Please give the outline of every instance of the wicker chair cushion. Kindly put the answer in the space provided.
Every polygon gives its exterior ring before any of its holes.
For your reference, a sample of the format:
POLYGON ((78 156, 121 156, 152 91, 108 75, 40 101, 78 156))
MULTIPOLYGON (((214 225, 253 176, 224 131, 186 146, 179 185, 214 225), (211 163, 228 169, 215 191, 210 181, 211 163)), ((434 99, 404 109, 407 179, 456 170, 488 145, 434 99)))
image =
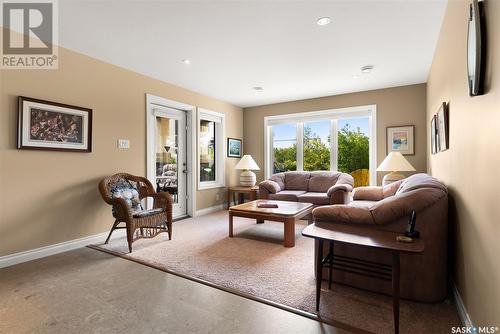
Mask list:
POLYGON ((154 208, 156 209, 143 210, 134 212, 133 214, 133 218, 142 218, 147 217, 161 213, 167 211, 163 208, 154 208))
MULTIPOLYGON (((122 179, 113 184, 110 190, 111 192, 112 198, 123 198, 126 202, 132 211, 139 211, 143 210, 140 200, 139 193, 136 188, 129 180, 122 179)), ((113 214, 115 214, 115 209, 113 206, 113 214)))

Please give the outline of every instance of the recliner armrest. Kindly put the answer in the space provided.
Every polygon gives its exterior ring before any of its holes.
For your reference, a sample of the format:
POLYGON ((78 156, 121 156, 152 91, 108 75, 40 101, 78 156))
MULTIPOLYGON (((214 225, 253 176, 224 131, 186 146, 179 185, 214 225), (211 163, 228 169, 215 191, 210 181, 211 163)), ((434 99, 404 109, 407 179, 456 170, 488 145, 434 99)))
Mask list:
POLYGON ((365 224, 373 224, 374 222, 371 214, 368 209, 355 207, 346 205, 331 205, 327 206, 323 206, 315 208, 312 212, 314 221, 318 221, 340 223, 365 224))
POLYGON ((353 196, 353 200, 359 200, 378 201, 382 200, 384 197, 383 192, 383 188, 378 186, 366 186, 362 187, 358 187, 354 189, 353 196))

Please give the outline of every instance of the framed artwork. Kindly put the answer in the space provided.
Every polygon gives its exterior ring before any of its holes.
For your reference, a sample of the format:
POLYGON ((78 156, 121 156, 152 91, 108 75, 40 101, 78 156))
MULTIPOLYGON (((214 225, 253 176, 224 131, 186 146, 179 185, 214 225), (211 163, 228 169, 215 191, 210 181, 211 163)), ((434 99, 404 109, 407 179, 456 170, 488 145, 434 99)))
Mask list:
POLYGON ((449 147, 449 136, 448 132, 449 128, 448 119, 448 110, 446 102, 443 102, 440 107, 436 115, 437 134, 438 142, 438 151, 441 152, 447 150, 449 147))
POLYGON ((78 152, 91 152, 92 146, 92 109, 47 101, 20 96, 18 99, 18 149, 47 150, 52 150, 78 152))
POLYGON ((227 138, 227 157, 241 158, 242 156, 242 140, 240 139, 231 138, 227 138))
POLYGON ((414 134, 415 128, 412 124, 407 126, 387 127, 387 154, 391 152, 399 152, 404 155, 414 155, 414 134))
POLYGON ((431 125, 430 129, 431 137, 431 152, 432 154, 436 154, 438 151, 437 143, 438 145, 437 138, 437 134, 436 119, 436 115, 433 115, 432 119, 431 120, 431 125))

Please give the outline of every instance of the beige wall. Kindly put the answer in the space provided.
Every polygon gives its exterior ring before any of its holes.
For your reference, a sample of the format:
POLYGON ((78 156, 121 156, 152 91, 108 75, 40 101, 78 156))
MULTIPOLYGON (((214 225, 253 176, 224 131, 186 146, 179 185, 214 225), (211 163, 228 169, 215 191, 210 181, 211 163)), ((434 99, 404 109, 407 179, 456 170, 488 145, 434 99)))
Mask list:
MULTIPOLYGON (((212 110, 226 114, 226 136, 243 138, 242 109, 221 101, 186 90, 61 48, 59 70, 10 70, 0 72, 0 195, 0 256, 100 233, 109 230, 112 220, 110 207, 103 202, 97 190, 97 184, 102 177, 118 172, 124 171, 140 175, 146 175, 146 129, 145 94, 148 93, 212 110), (89 154, 79 153, 16 150, 17 99, 19 95, 92 108, 94 113, 93 131, 93 152, 89 154), (116 149, 117 138, 129 138, 132 147, 128 150, 116 149)), ((207 208, 221 203, 226 198, 224 188, 198 192, 197 209, 207 208), (219 192, 220 200, 214 199, 219 192)), ((237 184, 238 174, 233 168, 238 159, 226 159, 226 184, 237 184)))
POLYGON ((431 174, 448 185, 451 197, 451 225, 453 230, 454 254, 454 279, 473 322, 478 325, 500 326, 500 267, 498 257, 500 253, 500 197, 499 193, 500 185, 496 168, 500 166, 500 30, 500 0, 486 0, 488 41, 487 82, 487 95, 469 98, 466 75, 467 25, 468 5, 470 1, 449 1, 428 81, 427 92, 427 124, 442 102, 450 102, 450 150, 428 157, 428 167, 431 174))
MULTIPOLYGON (((414 85, 355 93, 282 103, 248 108, 244 109, 244 148, 245 154, 251 154, 261 168, 257 175, 258 180, 263 179, 264 175, 264 128, 264 117, 269 116, 330 109, 375 104, 377 108, 377 158, 379 163, 386 157, 386 126, 415 125, 415 155, 406 157, 418 171, 425 172, 426 168, 426 133, 425 118, 426 84, 414 85)), ((378 184, 384 174, 378 173, 378 184)))

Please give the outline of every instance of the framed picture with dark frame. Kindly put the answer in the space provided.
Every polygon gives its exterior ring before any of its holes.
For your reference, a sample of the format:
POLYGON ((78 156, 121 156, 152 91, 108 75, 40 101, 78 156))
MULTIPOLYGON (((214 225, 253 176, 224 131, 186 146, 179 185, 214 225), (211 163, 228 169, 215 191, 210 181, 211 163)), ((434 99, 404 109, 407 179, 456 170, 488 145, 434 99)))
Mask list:
POLYGON ((18 101, 18 140, 17 149, 42 150, 49 150, 90 153, 92 149, 92 109, 59 103, 19 96, 18 101))
POLYGON ((436 115, 433 115, 431 121, 430 134, 431 132, 431 154, 435 154, 438 152, 438 148, 437 146, 438 142, 437 137, 436 116, 436 115))
POLYGON ((228 136, 227 141, 227 157, 240 158, 242 157, 242 139, 230 138, 228 136))
POLYGON ((386 131, 387 139, 386 153, 388 154, 391 152, 399 152, 404 155, 414 155, 414 141, 415 125, 407 125, 405 126, 397 126, 387 127, 386 131))
POLYGON ((437 151, 441 152, 446 151, 449 147, 449 124, 448 107, 446 102, 443 102, 440 107, 436 115, 437 136, 438 142, 438 149, 437 151))

